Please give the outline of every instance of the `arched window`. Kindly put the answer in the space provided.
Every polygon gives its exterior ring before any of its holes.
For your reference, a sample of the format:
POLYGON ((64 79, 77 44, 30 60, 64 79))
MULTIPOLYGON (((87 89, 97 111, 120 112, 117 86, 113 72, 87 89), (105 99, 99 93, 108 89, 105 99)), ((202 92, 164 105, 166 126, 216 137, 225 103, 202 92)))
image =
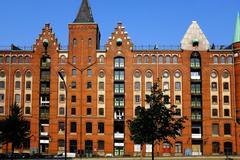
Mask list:
POLYGON ((169 64, 170 62, 170 56, 168 54, 166 57, 166 63, 169 64))
POLYGON ((12 63, 16 63, 17 61, 17 60, 16 56, 13 56, 12 59, 12 63))
POLYGON ((140 64, 142 63, 142 59, 141 55, 138 55, 137 58, 137 63, 140 64))
POLYGON ((73 56, 72 59, 72 63, 75 64, 76 64, 76 56, 73 56))
POLYGON ((225 62, 225 57, 223 56, 221 56, 221 64, 224 64, 225 62))
POLYGON ((73 42, 73 47, 76 47, 77 45, 77 41, 74 37, 73 42))
POLYGON ((218 56, 214 56, 213 58, 213 62, 214 64, 218 64, 218 56))
POLYGON ((4 57, 0 56, 0 63, 3 63, 3 58, 4 57))
POLYGON ((99 63, 103 64, 104 62, 104 56, 102 54, 99 58, 99 63))
POLYGON ((63 54, 60 58, 60 64, 64 64, 66 59, 66 58, 63 54))
POLYGON ((178 58, 175 54, 175 56, 173 56, 173 63, 176 64, 178 63, 178 58))
POLYGON ((30 63, 30 58, 31 57, 27 56, 25 58, 25 63, 30 63))
POLYGON ((8 56, 6 58, 6 63, 10 63, 11 58, 12 57, 8 56))
POLYGON ((92 38, 89 38, 88 41, 88 47, 92 47, 92 38))
POLYGON ((162 65, 163 61, 163 56, 159 56, 159 63, 161 63, 162 65))
POLYGON ((5 73, 2 69, 2 71, 0 71, 0 77, 3 78, 5 77, 5 73))
POLYGON ((228 56, 227 58, 227 62, 228 64, 232 64, 233 63, 233 59, 232 56, 228 56))
POLYGON ((26 73, 26 77, 29 78, 33 77, 32 76, 32 75, 31 71, 27 71, 26 73))
POLYGON ((156 56, 154 55, 152 55, 152 63, 156 63, 156 56))
POLYGON ((18 63, 21 63, 19 64, 23 63, 23 57, 21 56, 19 56, 18 61, 18 63))
POLYGON ((20 71, 16 71, 15 76, 15 77, 20 78, 21 76, 21 72, 20 71))
POLYGON ((144 57, 144 63, 149 63, 149 58, 146 54, 144 57))

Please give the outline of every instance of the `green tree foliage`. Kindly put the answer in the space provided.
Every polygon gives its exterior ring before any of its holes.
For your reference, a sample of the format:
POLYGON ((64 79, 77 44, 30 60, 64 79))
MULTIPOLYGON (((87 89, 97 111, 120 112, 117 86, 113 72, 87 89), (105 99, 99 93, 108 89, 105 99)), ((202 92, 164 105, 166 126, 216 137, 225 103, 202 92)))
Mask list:
POLYGON ((144 144, 152 144, 152 159, 154 159, 154 144, 162 142, 168 142, 170 145, 170 139, 176 139, 177 136, 181 136, 181 130, 184 129, 183 123, 184 123, 187 117, 176 117, 176 106, 173 105, 169 107, 166 105, 169 104, 169 96, 165 95, 162 91, 159 86, 159 82, 155 82, 151 90, 151 94, 146 96, 146 102, 150 104, 150 108, 146 109, 140 106, 136 108, 136 113, 137 111, 136 117, 132 120, 128 120, 128 126, 131 134, 131 138, 135 144, 141 144, 141 146, 144 144))
POLYGON ((11 143, 12 145, 12 153, 14 153, 14 148, 23 146, 23 143, 27 141, 29 137, 29 132, 30 127, 29 126, 29 122, 24 119, 21 108, 20 108, 16 103, 11 106, 11 113, 4 119, 0 121, 0 142, 4 144, 8 144, 11 143))

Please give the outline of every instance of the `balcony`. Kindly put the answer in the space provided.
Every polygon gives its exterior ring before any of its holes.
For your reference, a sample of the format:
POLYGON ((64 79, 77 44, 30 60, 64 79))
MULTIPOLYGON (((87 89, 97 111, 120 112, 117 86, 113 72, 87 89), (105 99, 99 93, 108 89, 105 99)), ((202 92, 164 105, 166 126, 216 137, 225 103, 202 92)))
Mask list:
POLYGON ((192 138, 195 139, 201 139, 201 137, 202 139, 201 134, 192 134, 192 138))
POLYGON ((117 139, 124 139, 124 133, 122 133, 116 132, 118 133, 114 133, 114 138, 117 139))
POLYGON ((43 63, 45 62, 41 63, 41 69, 50 69, 50 63, 43 63))

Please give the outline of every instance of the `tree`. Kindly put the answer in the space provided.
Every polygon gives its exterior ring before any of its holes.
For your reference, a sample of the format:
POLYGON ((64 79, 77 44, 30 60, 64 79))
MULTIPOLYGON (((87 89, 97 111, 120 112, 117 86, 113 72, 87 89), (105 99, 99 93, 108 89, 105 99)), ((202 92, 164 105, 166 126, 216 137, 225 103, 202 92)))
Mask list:
POLYGON ((128 120, 128 126, 131 134, 130 136, 132 140, 133 140, 135 144, 140 144, 142 145, 147 143, 152 144, 152 160, 154 160, 154 148, 155 144, 162 142, 167 142, 171 145, 170 139, 176 139, 176 137, 181 135, 181 130, 184 129, 183 124, 187 118, 185 117, 176 117, 176 107, 177 106, 173 105, 169 107, 166 105, 169 104, 169 96, 165 95, 162 91, 159 86, 159 81, 153 84, 150 95, 146 95, 146 101, 150 106, 150 108, 146 109, 143 107, 137 107, 136 111, 137 113, 136 117, 132 120, 128 120))
POLYGON ((23 146, 23 143, 27 141, 30 137, 29 136, 29 122, 24 119, 21 108, 20 108, 16 103, 11 106, 11 111, 9 115, 4 119, 0 121, 0 142, 4 144, 8 144, 11 143, 12 145, 12 149, 11 147, 12 153, 13 155, 14 151, 14 148, 23 146))

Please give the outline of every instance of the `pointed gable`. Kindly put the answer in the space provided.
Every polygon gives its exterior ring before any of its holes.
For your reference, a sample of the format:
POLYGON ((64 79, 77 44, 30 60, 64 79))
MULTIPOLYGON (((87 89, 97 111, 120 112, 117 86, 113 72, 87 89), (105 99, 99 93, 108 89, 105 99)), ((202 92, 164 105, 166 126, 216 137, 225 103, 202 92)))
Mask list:
POLYGON ((209 42, 201 29, 196 21, 192 21, 192 23, 189 27, 183 38, 181 42, 181 49, 186 50, 195 50, 193 49, 202 50, 208 50, 209 48, 209 42), (197 43, 199 45, 195 46, 193 45, 193 43, 197 43))
POLYGON ((234 43, 239 42, 240 42, 240 17, 239 13, 238 13, 236 21, 236 24, 234 38, 234 43))
POLYGON ((94 20, 92 15, 91 6, 90 8, 88 0, 82 0, 82 3, 76 18, 74 21, 74 23, 90 23, 94 22, 94 20))

